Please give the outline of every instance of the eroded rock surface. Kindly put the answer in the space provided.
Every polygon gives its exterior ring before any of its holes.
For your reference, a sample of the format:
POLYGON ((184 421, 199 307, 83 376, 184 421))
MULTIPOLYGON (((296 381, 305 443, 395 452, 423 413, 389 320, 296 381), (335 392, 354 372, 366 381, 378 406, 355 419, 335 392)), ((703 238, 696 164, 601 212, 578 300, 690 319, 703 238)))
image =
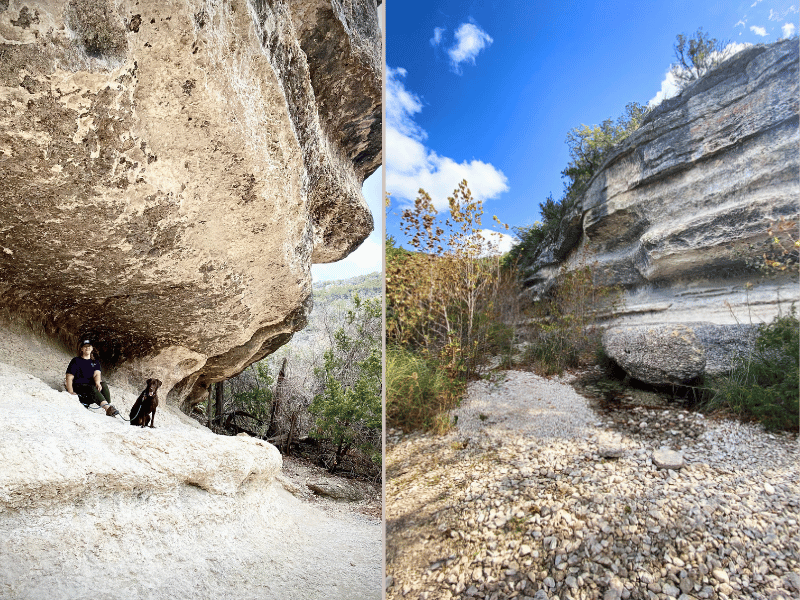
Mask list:
MULTIPOLYGON (((380 521, 352 514, 329 514, 292 496, 282 484, 281 457, 276 448, 266 442, 244 436, 217 436, 171 406, 159 406, 155 429, 136 427, 98 411, 85 410, 73 395, 53 389, 52 385, 0 360, 0 411, 4 417, 0 448, 0 597, 11 600, 84 599, 88 590, 101 590, 102 598, 202 599, 219 597, 252 600, 267 598, 344 600, 354 598, 379 599, 382 554, 380 521)), ((137 396, 112 385, 112 401, 126 416, 137 396)))
POLYGON ((106 367, 116 367, 116 379, 137 384, 150 376, 160 378, 173 401, 200 400, 211 383, 231 376, 286 342, 305 322, 310 306, 310 264, 339 260, 355 249, 373 228, 373 220, 359 188, 380 162, 381 103, 380 42, 375 1, 258 0, 206 1, 10 1, 0 4, 0 306, 14 317, 27 319, 70 346, 86 335, 94 338, 106 367))
MULTIPOLYGON (((546 291, 565 264, 569 269, 596 263, 599 284, 618 284, 624 289, 623 302, 614 324, 633 325, 668 323, 733 325, 766 322, 799 298, 795 268, 766 279, 746 264, 760 259, 772 224, 796 218, 800 196, 798 53, 796 39, 746 49, 674 98, 664 102, 645 119, 642 126, 616 149, 593 178, 588 189, 528 274, 527 284, 534 295, 546 291)), ((717 329, 709 363, 714 369, 737 344, 741 331, 717 329)))

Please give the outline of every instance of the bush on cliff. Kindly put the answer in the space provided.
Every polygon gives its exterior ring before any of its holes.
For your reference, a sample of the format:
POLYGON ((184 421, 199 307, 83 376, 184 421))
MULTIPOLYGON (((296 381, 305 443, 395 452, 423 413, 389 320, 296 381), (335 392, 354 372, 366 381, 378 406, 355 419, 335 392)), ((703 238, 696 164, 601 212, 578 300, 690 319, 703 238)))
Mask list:
POLYGON ((515 264, 521 269, 531 266, 536 260, 545 244, 556 236, 565 215, 575 204, 586 189, 588 183, 615 146, 620 143, 638 129, 649 110, 646 106, 634 102, 626 105, 624 113, 615 121, 610 118, 597 125, 590 126, 583 124, 568 131, 566 141, 571 159, 561 176, 565 179, 565 189, 562 198, 556 201, 551 194, 544 202, 540 203, 541 220, 528 227, 513 228, 520 242, 513 247, 504 260, 504 266, 515 264))
POLYGON ((718 379, 710 385, 712 397, 705 406, 710 410, 728 410, 740 416, 760 421, 767 429, 797 431, 800 417, 800 376, 799 372, 800 356, 800 324, 794 310, 788 315, 776 317, 771 323, 761 326, 754 350, 750 356, 743 358, 729 376, 718 379))
POLYGON ((532 309, 533 315, 530 327, 529 343, 524 358, 534 371, 545 376, 562 373, 566 369, 597 363, 602 350, 600 329, 597 324, 600 306, 612 311, 618 310, 623 290, 618 286, 601 286, 596 284, 596 265, 585 265, 569 272, 564 266, 556 282, 546 299, 535 303, 532 309))

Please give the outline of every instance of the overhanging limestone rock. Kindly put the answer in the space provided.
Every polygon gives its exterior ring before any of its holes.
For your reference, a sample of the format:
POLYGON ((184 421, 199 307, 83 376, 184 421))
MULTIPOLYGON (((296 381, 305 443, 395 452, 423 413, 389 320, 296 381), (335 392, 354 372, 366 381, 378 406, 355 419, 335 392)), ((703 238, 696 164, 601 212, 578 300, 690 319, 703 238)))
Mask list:
POLYGON ((303 324, 310 305, 310 264, 339 260, 357 247, 375 226, 359 188, 380 162, 380 43, 375 2, 231 0, 45 1, 25 3, 11 0, 0 9, 0 308, 44 327, 49 334, 73 345, 81 336, 93 337, 107 367, 116 367, 116 378, 138 384, 149 376, 160 378, 173 401, 199 400, 211 382, 228 378, 286 341, 303 324))

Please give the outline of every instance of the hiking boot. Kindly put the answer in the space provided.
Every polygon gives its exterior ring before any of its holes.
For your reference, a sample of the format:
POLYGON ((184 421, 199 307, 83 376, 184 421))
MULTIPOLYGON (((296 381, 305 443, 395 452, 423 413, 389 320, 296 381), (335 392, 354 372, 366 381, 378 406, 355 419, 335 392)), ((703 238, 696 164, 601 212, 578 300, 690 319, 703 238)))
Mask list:
POLYGON ((120 414, 118 410, 112 405, 109 404, 105 409, 106 411, 107 416, 114 417, 115 417, 120 414))

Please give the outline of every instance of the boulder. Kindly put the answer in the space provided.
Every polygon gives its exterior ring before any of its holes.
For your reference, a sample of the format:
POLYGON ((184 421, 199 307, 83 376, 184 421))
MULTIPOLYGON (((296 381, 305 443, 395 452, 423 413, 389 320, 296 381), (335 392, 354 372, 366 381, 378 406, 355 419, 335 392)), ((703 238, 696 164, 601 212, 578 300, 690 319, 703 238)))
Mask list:
POLYGON ((336 500, 359 501, 364 499, 364 493, 358 485, 339 480, 327 479, 323 479, 318 481, 307 484, 309 489, 318 495, 329 497, 336 500))
POLYGON ((603 333, 602 342, 606 354, 611 358, 631 376, 644 382, 657 385, 686 383, 705 375, 714 376, 728 373, 737 364, 738 360, 752 351, 758 331, 756 326, 739 324, 723 325, 702 323, 635 325, 612 326, 603 333))
MULTIPOLYGON (((767 278, 755 267, 764 266, 763 253, 770 249, 772 226, 796 219, 800 184, 799 124, 800 84, 797 40, 785 40, 773 44, 748 47, 652 111, 633 134, 611 152, 557 232, 547 241, 539 259, 525 276, 531 298, 539 298, 550 289, 563 268, 571 270, 592 264, 597 285, 618 286, 622 293, 613 307, 599 308, 606 325, 622 325, 606 333, 606 341, 619 334, 623 339, 607 342, 622 359, 626 352, 638 355, 660 353, 660 344, 669 341, 663 372, 655 377, 663 381, 682 381, 704 372, 713 374, 727 370, 731 354, 741 354, 750 342, 749 324, 767 322, 799 299, 796 269, 778 270, 767 278), (671 338, 671 332, 661 327, 665 322, 693 328, 694 336, 671 338), (642 331, 627 327, 656 325, 658 340, 647 340, 642 331), (638 350, 630 344, 639 339, 647 346, 638 350), (576 214, 580 224, 579 236, 574 234, 576 214), (687 351, 680 359, 675 353, 687 351)), ((662 369, 654 364, 653 376, 662 369)))
POLYGON ((337 0, 233 0, 213 4, 186 0, 44 0, 27 6, 18 2, 0 4, 0 205, 4 219, 0 240, 0 310, 72 348, 81 337, 91 337, 114 381, 137 386, 148 377, 158 377, 170 402, 201 402, 212 382, 227 379, 281 346, 304 324, 311 305, 310 265, 343 259, 373 230, 373 219, 359 188, 381 161, 381 49, 375 0, 342 3, 337 0))
POLYGON ((649 384, 684 384, 703 375, 706 364, 706 353, 692 329, 682 325, 667 324, 647 326, 619 326, 610 328, 602 335, 602 343, 607 355, 633 377, 649 384))

